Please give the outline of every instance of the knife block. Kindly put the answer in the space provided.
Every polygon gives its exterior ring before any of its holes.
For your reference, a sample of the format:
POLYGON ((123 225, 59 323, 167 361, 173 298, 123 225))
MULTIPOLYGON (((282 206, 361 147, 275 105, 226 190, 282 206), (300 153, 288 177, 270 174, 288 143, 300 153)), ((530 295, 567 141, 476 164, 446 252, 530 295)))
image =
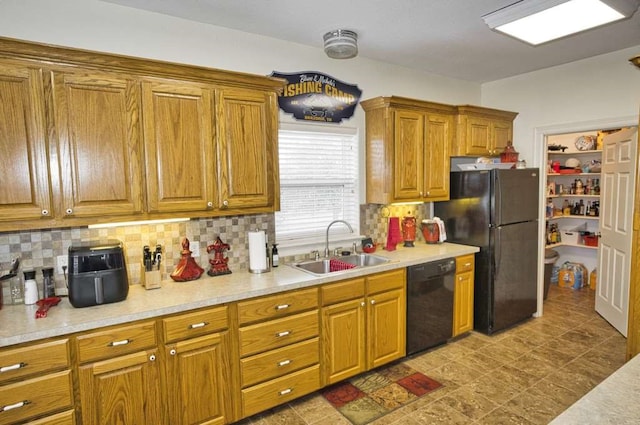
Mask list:
POLYGON ((144 266, 144 262, 142 268, 143 272, 141 278, 141 283, 143 287, 148 290, 152 289, 156 289, 161 287, 161 271, 159 270, 145 271, 144 266))

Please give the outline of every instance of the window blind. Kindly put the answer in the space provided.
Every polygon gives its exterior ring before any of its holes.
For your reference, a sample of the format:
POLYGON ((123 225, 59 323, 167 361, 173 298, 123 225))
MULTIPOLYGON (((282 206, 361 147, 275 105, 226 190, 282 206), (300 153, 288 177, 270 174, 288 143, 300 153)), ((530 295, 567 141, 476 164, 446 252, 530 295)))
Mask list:
MULTIPOLYGON (((298 125, 298 126, 283 126, 279 133, 279 154, 281 211, 275 213, 277 239, 280 244, 289 245, 308 243, 324 237, 327 225, 334 220, 343 219, 352 225, 355 235, 359 234, 358 175, 358 139, 356 130, 341 127, 334 129, 298 125)), ((346 226, 336 226, 331 229, 332 239, 341 234, 352 235, 346 226)))

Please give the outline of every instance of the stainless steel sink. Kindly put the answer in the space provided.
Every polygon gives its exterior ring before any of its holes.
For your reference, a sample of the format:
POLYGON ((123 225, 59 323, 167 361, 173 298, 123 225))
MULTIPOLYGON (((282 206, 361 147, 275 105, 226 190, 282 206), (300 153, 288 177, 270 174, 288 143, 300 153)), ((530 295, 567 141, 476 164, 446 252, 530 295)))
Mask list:
POLYGON ((360 267, 364 267, 373 266, 386 263, 390 261, 389 259, 382 257, 374 255, 362 253, 363 254, 356 254, 345 256, 338 257, 338 259, 344 262, 360 267))
POLYGON ((386 263, 390 261, 389 259, 371 254, 353 254, 353 255, 333 257, 316 260, 312 260, 291 264, 289 265, 292 267, 314 275, 325 275, 331 273, 337 273, 356 268, 364 268, 386 263), (342 267, 336 266, 336 261, 345 263, 354 267, 346 269, 342 267), (333 262, 330 260, 337 260, 333 262))

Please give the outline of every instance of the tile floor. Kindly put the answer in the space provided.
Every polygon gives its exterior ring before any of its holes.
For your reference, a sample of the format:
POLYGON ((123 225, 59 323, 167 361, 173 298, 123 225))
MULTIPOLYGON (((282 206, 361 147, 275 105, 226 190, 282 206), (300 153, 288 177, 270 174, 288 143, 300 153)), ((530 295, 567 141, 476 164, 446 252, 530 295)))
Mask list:
MULTIPOLYGON (((625 359, 626 340, 594 311, 594 291, 585 288, 577 291, 552 285, 544 307, 544 317, 531 319, 505 331, 489 336, 474 332, 447 344, 403 360, 408 365, 441 383, 445 386, 417 400, 374 421, 373 425, 460 424, 546 424, 623 364, 625 359)), ((350 423, 317 392, 295 401, 241 421, 241 425, 349 425, 350 423)))

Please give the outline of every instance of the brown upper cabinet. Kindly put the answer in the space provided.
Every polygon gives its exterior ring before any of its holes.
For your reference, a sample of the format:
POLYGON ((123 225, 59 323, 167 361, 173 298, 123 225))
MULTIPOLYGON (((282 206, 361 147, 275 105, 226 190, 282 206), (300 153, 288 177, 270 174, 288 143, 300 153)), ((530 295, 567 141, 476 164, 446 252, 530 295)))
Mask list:
POLYGON ((0 149, 2 164, 0 171, 0 223, 18 220, 48 218, 52 213, 52 196, 48 168, 44 99, 44 91, 42 81, 42 69, 37 65, 32 66, 1 62, 0 67, 0 138, 0 149))
POLYGON ((261 208, 272 206, 275 211, 279 209, 278 187, 272 183, 279 181, 279 172, 277 152, 277 134, 278 122, 276 93, 270 92, 244 89, 224 88, 219 90, 216 105, 216 120, 218 124, 218 150, 220 174, 219 189, 220 193, 219 206, 224 209, 240 209, 261 208))
POLYGON ((55 208, 55 216, 66 218, 95 216, 98 210, 104 216, 130 215, 143 213, 140 128, 137 119, 139 115, 139 87, 134 79, 123 75, 98 73, 93 71, 56 71, 47 74, 47 85, 53 88, 52 105, 46 109, 54 114, 52 150, 57 148, 59 163, 61 197, 55 208))
POLYGON ((285 81, 268 77, 49 46, 0 38, 0 147, 5 165, 0 171, 3 184, 0 188, 0 231, 90 224, 98 222, 270 212, 279 209, 279 179, 277 149, 278 112, 277 96, 285 81))
POLYGON ((509 141, 513 141, 513 122, 518 113, 468 105, 457 106, 458 113, 457 118, 457 133, 451 155, 456 156, 495 156, 500 154, 504 149, 509 141))
POLYGON ((213 90, 200 84, 184 82, 166 81, 144 81, 142 87, 142 104, 146 158, 148 208, 152 212, 176 212, 203 211, 214 208, 215 192, 215 174, 213 124, 213 90))
POLYGON ((368 203, 417 202, 441 201, 449 199, 450 148, 454 137, 455 107, 446 105, 392 96, 375 98, 360 102, 366 114, 366 172, 367 176, 366 195, 368 203))

